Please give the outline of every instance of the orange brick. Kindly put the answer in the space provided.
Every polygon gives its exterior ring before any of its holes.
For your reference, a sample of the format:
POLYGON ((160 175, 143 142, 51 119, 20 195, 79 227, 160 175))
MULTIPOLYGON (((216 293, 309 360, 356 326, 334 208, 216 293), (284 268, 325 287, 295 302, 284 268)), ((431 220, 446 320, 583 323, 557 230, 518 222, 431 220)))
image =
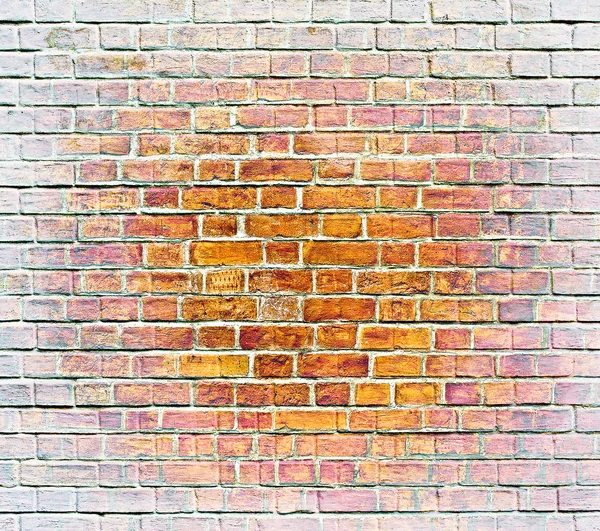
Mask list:
POLYGON ((367 216, 367 232, 370 237, 377 238, 400 238, 405 239, 430 237, 433 231, 432 220, 429 216, 412 215, 371 214, 367 216))
POLYGON ((382 272, 360 271, 357 277, 358 292, 372 294, 403 294, 428 293, 430 286, 430 273, 426 272, 420 272, 388 271, 382 272))
POLYGON ((240 179, 243 181, 253 181, 257 182, 266 181, 310 181, 313 177, 312 162, 303 160, 281 160, 277 159, 271 160, 263 160, 243 161, 240 165, 240 179))
POLYGON ((308 322, 316 322, 332 320, 343 320, 358 321, 371 320, 375 314, 375 299, 363 298, 335 297, 337 298, 310 298, 305 300, 304 305, 304 319, 308 322))
POLYGON ((256 204, 257 198, 256 189, 244 187, 226 187, 195 187, 184 189, 182 193, 182 205, 184 209, 193 210, 211 210, 224 209, 228 210, 253 208, 256 204))
POLYGON ((304 326, 242 326, 240 330, 240 344, 243 349, 294 349, 305 348, 311 346, 313 341, 313 334, 311 328, 304 326))
POLYGON ((246 216, 246 233, 250 236, 260 237, 264 238, 269 237, 306 237, 316 235, 318 230, 318 219, 316 215, 264 215, 259 214, 246 216))
POLYGON ((397 186, 393 187, 381 187, 379 191, 380 195, 380 205, 385 208, 406 209, 415 208, 417 203, 417 189, 413 187, 402 187, 397 186))
POLYGON ((390 401, 390 387, 386 384, 364 383, 365 384, 359 383, 356 388, 356 405, 365 406, 388 405, 390 401))
POLYGON ((275 425, 276 429, 280 429, 285 428, 293 430, 311 430, 320 431, 331 430, 337 427, 337 416, 335 412, 331 411, 277 411, 275 415, 275 425))
POLYGON ((297 293, 310 292, 312 288, 312 275, 310 271, 306 270, 271 269, 267 270, 258 270, 250 272, 248 284, 250 292, 277 293, 297 293))
POLYGON ((299 262, 300 252, 300 247, 298 242, 280 241, 270 241, 266 243, 266 258, 268 263, 277 264, 294 264, 299 262))
POLYGON ((365 326, 361 331, 359 338, 359 345, 361 349, 385 350, 402 349, 425 349, 429 348, 431 334, 429 329, 425 328, 396 328, 373 326, 365 326))
POLYGON ((310 186, 303 189, 303 206, 306 208, 365 208, 374 207, 376 198, 375 188, 369 187, 347 186, 310 186))
POLYGON ((332 214, 323 216, 323 227, 322 232, 324 236, 343 238, 354 238, 361 235, 362 231, 362 221, 360 216, 351 214, 332 214))
POLYGON ((256 376, 260 378, 275 377, 291 377, 293 366, 293 358, 289 355, 260 355, 255 358, 254 365, 254 372, 256 376))
POLYGON ((357 330, 357 326, 353 324, 336 324, 334 325, 329 325, 319 326, 317 330, 317 341, 320 348, 335 349, 354 348, 356 342, 357 330))
POLYGON ((211 108, 209 107, 200 107, 195 109, 195 124, 197 129, 204 130, 225 129, 230 126, 230 111, 228 108, 216 107, 211 108))
POLYGON ((297 202, 296 195, 296 189, 291 187, 285 187, 269 186, 261 189, 261 206, 264 208, 294 208, 297 202))
POLYGON ((382 298, 379 302, 379 314, 381 322, 406 321, 412 321, 416 320, 416 305, 415 300, 395 298, 382 298))
POLYGON ((298 359, 298 371, 299 375, 309 377, 336 376, 366 376, 368 369, 368 356, 357 354, 301 354, 298 359))
POLYGON ((344 179, 351 178, 354 174, 355 163, 351 160, 341 160, 337 159, 332 159, 320 161, 318 165, 318 174, 321 179, 344 179))
POLYGON ((182 302, 182 315, 183 319, 192 321, 213 320, 252 320, 256 318, 257 314, 257 300, 253 297, 204 297, 194 296, 192 297, 185 297, 182 302))
POLYGON ((374 375, 377 377, 392 377, 415 376, 419 375, 421 372, 421 358, 418 356, 394 355, 388 356, 376 356, 374 363, 374 375))
POLYGON ((315 400, 317 405, 326 406, 341 406, 349 404, 350 396, 350 386, 345 383, 317 383, 315 387, 315 400))
POLYGON ((185 134, 177 136, 175 143, 175 152, 179 154, 190 155, 204 155, 213 153, 238 155, 247 153, 249 150, 249 138, 243 135, 227 134, 221 134, 217 135, 211 134, 200 134, 190 135, 185 134))
POLYGON ((235 179, 235 165, 233 161, 221 160, 201 160, 199 166, 199 180, 203 181, 220 180, 227 181, 235 179))
POLYGON ((190 249, 190 260, 193 265, 242 265, 257 264, 262 262, 262 244, 258 241, 224 241, 222 242, 192 242, 190 249))
POLYGON ((382 265, 413 265, 415 262, 416 246, 412 243, 394 243, 384 242, 381 246, 381 261, 382 265))
POLYGON ((438 384, 432 383, 399 383, 396 385, 395 396, 396 404, 433 404, 437 402, 439 395, 439 388, 438 384))
POLYGON ((342 133, 338 134, 332 133, 315 133, 311 134, 297 134, 294 140, 294 152, 301 154, 319 154, 342 153, 362 153, 365 149, 365 135, 354 133, 342 133))
POLYGON ((304 244, 303 249, 303 258, 305 263, 319 265, 372 265, 376 263, 377 257, 377 247, 375 243, 367 242, 339 242, 309 241, 304 244))
POLYGON ((600 506, 600 461, 598 460, 600 305, 599 52, 594 50, 590 23, 596 2, 503 0, 11 1, 0 10, 0 483, 27 487, 2 491, 0 504, 22 528, 477 529, 596 529, 593 520, 600 506), (118 525, 115 515, 136 514, 118 525))
POLYGON ((222 237, 235 236, 237 232, 237 218, 232 215, 204 215, 202 223, 202 235, 210 237, 222 237))
POLYGON ((431 180, 431 166, 429 162, 425 161, 390 161, 366 160, 361 163, 361 175, 364 180, 379 180, 410 181, 423 182, 431 180))
POLYGON ((248 359, 246 356, 234 355, 208 355, 200 354, 198 355, 186 355, 181 357, 180 364, 180 370, 182 375, 188 376, 211 377, 234 376, 245 376, 248 372, 248 359))
POLYGON ((316 291, 320 293, 342 293, 351 291, 352 287, 352 273, 348 270, 318 270, 316 274, 316 291))

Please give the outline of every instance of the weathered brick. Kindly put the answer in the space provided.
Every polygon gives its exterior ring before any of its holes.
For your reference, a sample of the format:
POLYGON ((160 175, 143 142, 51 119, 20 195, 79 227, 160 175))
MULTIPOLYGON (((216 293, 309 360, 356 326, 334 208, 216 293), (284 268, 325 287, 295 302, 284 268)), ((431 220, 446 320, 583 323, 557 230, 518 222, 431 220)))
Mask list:
POLYGON ((207 0, 198 3, 185 0, 15 0, 0 8, 0 187, 0 377, 0 459, 0 527, 10 529, 157 529, 220 528, 337 530, 349 528, 590 529, 595 525, 600 474, 595 452, 599 371, 596 364, 600 253, 598 108, 600 104, 597 2, 533 0, 207 0))

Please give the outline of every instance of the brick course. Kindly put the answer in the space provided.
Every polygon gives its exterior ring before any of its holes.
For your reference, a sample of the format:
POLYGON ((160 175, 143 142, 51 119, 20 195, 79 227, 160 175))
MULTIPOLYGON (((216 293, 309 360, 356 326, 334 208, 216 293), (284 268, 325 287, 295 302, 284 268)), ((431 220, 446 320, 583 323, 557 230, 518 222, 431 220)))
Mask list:
POLYGON ((27 531, 46 529, 316 531, 405 529, 593 531, 600 523, 600 1, 592 0, 184 0, 8 0, 0 10, 0 528, 27 531))

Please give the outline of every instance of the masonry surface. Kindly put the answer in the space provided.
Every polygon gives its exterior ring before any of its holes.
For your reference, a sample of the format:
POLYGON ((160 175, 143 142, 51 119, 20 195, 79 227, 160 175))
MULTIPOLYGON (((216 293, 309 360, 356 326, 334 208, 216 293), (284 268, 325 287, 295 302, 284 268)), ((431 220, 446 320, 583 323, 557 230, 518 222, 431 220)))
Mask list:
POLYGON ((0 528, 4 530, 252 531, 493 530, 598 531, 600 517, 600 0, 196 0, 24 0, 4 0, 0 7, 0 528))

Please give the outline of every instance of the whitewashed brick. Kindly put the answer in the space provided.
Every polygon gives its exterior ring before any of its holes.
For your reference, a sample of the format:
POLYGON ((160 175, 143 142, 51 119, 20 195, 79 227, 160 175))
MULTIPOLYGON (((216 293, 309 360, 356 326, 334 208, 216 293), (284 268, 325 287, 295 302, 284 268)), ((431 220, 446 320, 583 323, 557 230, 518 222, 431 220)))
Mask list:
POLYGON ((5 52, 0 54, 0 77, 27 77, 33 75, 33 55, 24 53, 15 53, 5 52))
POLYGON ((35 17, 38 22, 61 22, 72 21, 74 16, 74 0, 35 0, 35 17))
POLYGON ((498 48, 505 49, 566 49, 571 48, 571 39, 572 29, 569 25, 561 24, 526 24, 522 25, 498 26, 496 29, 496 44, 498 48))
POLYGON ((34 0, 6 0, 0 4, 0 21, 32 21, 34 17, 34 0))
POLYGON ((574 27, 573 47, 577 49, 600 49, 600 24, 579 24, 574 27))
POLYGON ((550 54, 543 52, 514 52, 511 57, 511 68, 513 76, 524 77, 548 77, 550 74, 551 65, 550 64, 550 54))
POLYGON ((552 75, 559 77, 595 77, 600 76, 600 52, 556 52, 552 54, 552 75))
POLYGON ((508 5, 506 0, 432 0, 432 9, 433 19, 440 22, 447 21, 474 22, 504 22, 508 20, 508 5))
POLYGON ((75 12, 77 21, 84 22, 125 22, 152 21, 152 0, 128 0, 125 2, 122 0, 76 0, 75 12))
POLYGON ((392 14, 391 21, 412 22, 426 21, 426 12, 429 7, 429 2, 426 0, 392 0, 392 14))
POLYGON ((516 22, 541 22, 550 20, 550 0, 538 0, 534 1, 530 0, 512 0, 512 19, 516 22))
POLYGON ((600 132, 600 107, 558 107, 550 110, 551 130, 561 132, 600 132))
POLYGON ((552 4, 551 16, 552 20, 557 20, 561 21, 565 20, 570 21, 600 21, 600 0, 569 0, 567 1, 553 1, 552 4))

